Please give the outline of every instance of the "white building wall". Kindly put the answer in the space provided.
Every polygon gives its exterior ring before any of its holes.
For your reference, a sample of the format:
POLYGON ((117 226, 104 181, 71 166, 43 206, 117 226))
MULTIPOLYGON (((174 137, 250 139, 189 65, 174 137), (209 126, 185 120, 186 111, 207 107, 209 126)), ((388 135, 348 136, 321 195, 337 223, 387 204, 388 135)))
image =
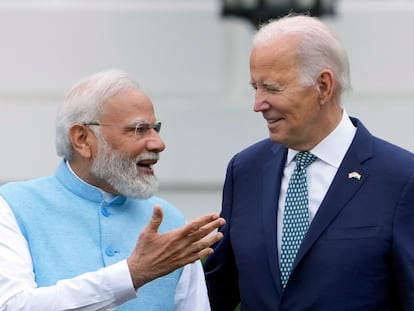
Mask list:
MULTIPOLYGON (((56 110, 65 91, 81 77, 106 68, 119 68, 128 72, 139 81, 142 88, 153 100, 158 117, 163 123, 162 135, 168 146, 156 168, 161 182, 160 194, 185 212, 190 219, 207 212, 220 210, 221 190, 227 163, 234 153, 268 134, 261 116, 252 112, 253 94, 249 85, 248 58, 254 29, 246 20, 220 18, 220 3, 215 0, 201 0, 185 1, 175 0, 121 1, 30 1, 0 1, 0 143, 0 182, 30 178, 53 173, 59 161, 54 151, 54 121, 56 110)), ((412 115, 414 111, 413 100, 414 44, 410 33, 414 26, 414 5, 413 1, 357 0, 338 0, 338 15, 324 19, 339 35, 348 49, 354 91, 343 100, 348 113, 361 119, 374 133, 414 152, 412 115)))

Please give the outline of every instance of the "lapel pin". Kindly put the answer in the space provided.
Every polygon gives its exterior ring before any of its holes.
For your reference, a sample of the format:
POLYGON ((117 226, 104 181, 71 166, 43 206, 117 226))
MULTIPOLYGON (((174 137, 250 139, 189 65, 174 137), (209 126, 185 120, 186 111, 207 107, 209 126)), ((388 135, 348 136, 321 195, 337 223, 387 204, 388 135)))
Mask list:
POLYGON ((355 171, 353 172, 348 173, 348 178, 351 179, 353 178, 359 180, 361 179, 361 174, 355 171))

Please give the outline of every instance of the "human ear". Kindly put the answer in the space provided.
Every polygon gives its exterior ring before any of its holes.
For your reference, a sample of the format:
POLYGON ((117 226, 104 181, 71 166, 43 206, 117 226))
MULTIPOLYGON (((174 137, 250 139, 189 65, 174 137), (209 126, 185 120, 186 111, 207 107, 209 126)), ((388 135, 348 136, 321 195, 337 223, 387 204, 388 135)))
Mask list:
POLYGON ((323 105, 329 102, 333 96, 334 92, 334 87, 335 83, 334 76, 331 70, 323 70, 320 74, 318 79, 317 82, 319 93, 319 100, 321 105, 323 105))
POLYGON ((84 158, 90 158, 92 155, 92 150, 91 146, 92 140, 97 139, 93 133, 87 126, 80 124, 75 124, 70 127, 68 135, 74 151, 84 158))

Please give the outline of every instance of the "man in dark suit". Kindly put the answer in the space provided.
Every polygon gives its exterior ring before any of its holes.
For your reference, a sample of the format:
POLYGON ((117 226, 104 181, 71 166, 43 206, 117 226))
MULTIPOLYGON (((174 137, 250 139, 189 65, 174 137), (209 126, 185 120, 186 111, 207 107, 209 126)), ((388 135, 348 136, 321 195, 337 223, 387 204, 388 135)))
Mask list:
POLYGON ((231 311, 240 303, 242 311, 297 311, 304 310, 327 311, 341 310, 354 311, 414 310, 414 154, 371 135, 359 120, 349 117, 341 104, 341 94, 349 88, 349 66, 345 49, 332 32, 320 21, 309 16, 289 15, 263 26, 255 36, 250 61, 251 84, 255 90, 254 111, 261 112, 267 124, 270 138, 257 143, 235 155, 229 163, 223 193, 222 216, 228 221, 220 230, 225 237, 215 245, 215 252, 205 262, 206 277, 213 311, 231 311), (300 186, 303 191, 299 200, 292 199, 292 191, 300 186), (304 154, 312 159, 306 168, 299 163, 304 154), (304 171, 302 182, 292 181, 299 170, 304 171))

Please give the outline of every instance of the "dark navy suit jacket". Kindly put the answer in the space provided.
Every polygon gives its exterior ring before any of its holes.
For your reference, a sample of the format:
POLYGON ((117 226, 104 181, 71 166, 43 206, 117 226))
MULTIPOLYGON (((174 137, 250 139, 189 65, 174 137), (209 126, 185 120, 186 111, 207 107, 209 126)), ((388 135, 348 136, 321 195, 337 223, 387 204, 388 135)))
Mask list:
POLYGON ((358 120, 351 118, 358 131, 345 156, 329 189, 314 218, 298 252, 290 278, 283 292, 281 286, 277 247, 277 210, 281 178, 287 154, 287 149, 266 139, 235 155, 228 166, 223 193, 222 216, 228 221, 221 229, 225 237, 215 245, 215 251, 205 262, 206 278, 213 311, 231 311, 241 301, 241 311, 299 311, 304 310, 327 311, 343 310, 354 311, 414 310, 414 155, 394 145, 372 136, 358 120), (348 175, 353 172, 360 173, 360 179, 348 175))

